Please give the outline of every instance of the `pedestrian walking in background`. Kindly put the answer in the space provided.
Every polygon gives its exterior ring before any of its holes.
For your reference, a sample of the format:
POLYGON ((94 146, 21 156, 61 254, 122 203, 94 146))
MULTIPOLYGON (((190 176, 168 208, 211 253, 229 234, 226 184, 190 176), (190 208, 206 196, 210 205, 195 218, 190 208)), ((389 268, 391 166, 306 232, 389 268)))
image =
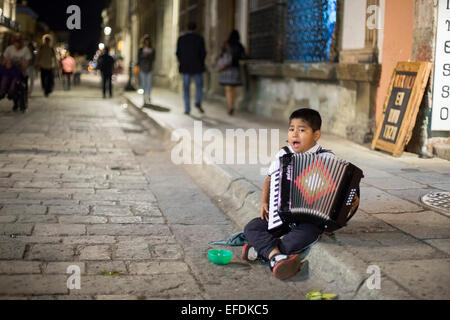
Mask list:
POLYGON ((102 78, 102 82, 103 98, 106 98, 106 92, 108 86, 110 99, 113 95, 112 78, 114 71, 115 64, 115 60, 109 53, 109 47, 105 47, 102 55, 99 57, 98 62, 97 69, 99 69, 101 73, 102 78))
POLYGON ((141 82, 141 86, 144 91, 144 106, 150 105, 151 101, 150 100, 152 85, 152 77, 153 63, 155 59, 155 51, 151 44, 151 40, 149 35, 145 35, 142 42, 142 46, 138 52, 137 66, 139 67, 139 73, 141 82))
POLYGON ((0 73, 1 77, 0 86, 0 99, 3 99, 5 95, 8 95, 10 99, 15 92, 16 84, 20 79, 22 74, 26 75, 31 59, 31 54, 26 46, 23 46, 23 42, 21 36, 14 36, 13 44, 7 47, 3 55, 2 67, 0 73))
POLYGON ((19 81, 21 74, 20 68, 14 65, 11 59, 4 58, 1 66, 0 67, 0 101, 7 96, 9 100, 12 99, 14 95, 17 81, 19 81))
MULTIPOLYGON (((16 35, 13 40, 13 44, 7 47, 3 55, 3 63, 0 69, 1 80, 0 85, 0 99, 3 99, 7 95, 8 99, 13 100, 14 104, 13 111, 17 111, 19 107, 18 101, 20 97, 18 94, 17 85, 18 81, 22 80, 27 81, 26 77, 27 77, 28 66, 30 65, 31 57, 28 47, 23 45, 23 41, 20 35, 16 35)), ((22 106, 21 106, 23 112, 27 108, 22 106)))
POLYGON ((219 61, 216 69, 220 72, 219 81, 220 84, 225 87, 226 98, 228 107, 228 114, 231 116, 234 112, 234 107, 236 92, 235 88, 243 85, 240 67, 240 60, 245 59, 245 50, 240 41, 240 36, 238 30, 233 30, 230 34, 228 39, 223 46, 219 61))
POLYGON ((188 32, 180 37, 179 38, 177 44, 177 50, 176 54, 179 62, 179 71, 182 75, 183 79, 183 86, 185 106, 185 114, 190 114, 190 87, 191 79, 194 79, 196 86, 196 90, 195 105, 200 112, 204 113, 201 103, 202 103, 203 93, 203 74, 205 71, 205 61, 206 55, 205 42, 203 37, 195 33, 197 27, 195 23, 191 22, 188 26, 188 32))
POLYGON ((38 51, 36 58, 36 68, 40 69, 41 79, 41 85, 44 92, 45 97, 48 97, 53 90, 54 86, 54 70, 57 66, 57 60, 56 53, 54 49, 51 44, 51 39, 50 35, 44 35, 43 37, 42 44, 38 51))
POLYGON ((63 80, 64 90, 66 91, 70 91, 71 87, 71 78, 75 70, 75 59, 71 56, 69 51, 66 51, 64 57, 61 62, 62 72, 63 76, 63 80))

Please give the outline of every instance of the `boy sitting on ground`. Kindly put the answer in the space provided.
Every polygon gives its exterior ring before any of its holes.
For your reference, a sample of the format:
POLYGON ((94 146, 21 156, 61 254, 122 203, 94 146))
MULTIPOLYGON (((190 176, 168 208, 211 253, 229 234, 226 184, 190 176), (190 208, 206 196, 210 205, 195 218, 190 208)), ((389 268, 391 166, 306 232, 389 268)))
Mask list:
MULTIPOLYGON (((277 279, 284 280, 295 276, 300 269, 302 262, 300 253, 316 242, 324 231, 324 227, 310 223, 293 224, 287 225, 281 221, 274 207, 274 201, 270 198, 278 184, 277 176, 280 166, 280 157, 288 153, 309 153, 320 154, 324 156, 335 157, 331 151, 324 149, 317 143, 321 136, 321 128, 322 122, 320 114, 316 111, 311 109, 301 109, 294 112, 289 118, 288 140, 289 146, 279 151, 269 169, 268 176, 263 186, 260 213, 260 218, 256 218, 248 223, 244 230, 248 243, 243 247, 242 258, 248 261, 254 261, 260 258, 269 262, 271 270, 277 279), (269 203, 271 207, 269 212, 269 203)), ((357 197, 352 205, 355 209, 360 202, 357 197)))

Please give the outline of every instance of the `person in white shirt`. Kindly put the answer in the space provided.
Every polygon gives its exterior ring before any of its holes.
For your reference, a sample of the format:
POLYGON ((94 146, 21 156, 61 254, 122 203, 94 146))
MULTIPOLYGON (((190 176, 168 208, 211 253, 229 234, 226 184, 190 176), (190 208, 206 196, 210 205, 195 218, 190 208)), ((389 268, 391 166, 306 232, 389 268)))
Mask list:
POLYGON ((21 70, 25 74, 32 58, 32 55, 28 47, 23 45, 23 39, 19 36, 15 36, 12 45, 8 46, 5 51, 3 56, 4 60, 8 60, 12 62, 12 64, 21 70))
POLYGON ((12 45, 8 46, 5 51, 3 57, 2 65, 0 73, 1 77, 0 86, 0 99, 4 98, 7 93, 9 99, 14 99, 16 108, 16 100, 14 97, 16 86, 16 84, 20 77, 26 75, 29 64, 32 58, 31 52, 29 51, 28 47, 23 45, 22 37, 18 36, 15 36, 12 45))

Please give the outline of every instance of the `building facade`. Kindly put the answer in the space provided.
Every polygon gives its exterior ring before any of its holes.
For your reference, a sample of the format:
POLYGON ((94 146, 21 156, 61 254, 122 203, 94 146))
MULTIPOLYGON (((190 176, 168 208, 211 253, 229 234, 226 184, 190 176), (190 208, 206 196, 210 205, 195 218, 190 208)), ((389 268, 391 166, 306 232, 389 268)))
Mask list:
MULTIPOLYGON (((249 59, 242 68, 246 75, 246 85, 240 89, 239 108, 284 121, 292 111, 301 107, 313 108, 323 115, 323 131, 363 144, 371 142, 377 126, 380 122, 392 73, 398 61, 423 61, 434 62, 439 0, 229 0, 225 1, 215 0, 124 0, 113 1, 107 12, 108 19, 114 18, 114 13, 109 11, 120 4, 125 8, 116 12, 116 21, 121 20, 126 26, 124 14, 129 3, 135 8, 126 28, 118 28, 114 40, 132 39, 127 49, 135 60, 140 38, 145 34, 150 34, 157 52, 154 72, 156 84, 180 91, 180 79, 175 54, 176 41, 179 35, 186 31, 189 21, 195 21, 199 27, 198 32, 204 36, 208 52, 207 61, 208 70, 205 74, 205 94, 211 98, 223 98, 223 90, 218 83, 218 74, 213 70, 221 48, 231 30, 235 29, 239 31, 249 59)), ((416 153, 437 152, 440 145, 449 145, 449 131, 432 131, 430 113, 433 98, 432 79, 426 91, 408 150, 416 153)))
POLYGON ((19 25, 16 21, 16 0, 0 0, 0 52, 4 52, 6 48, 11 42, 13 35, 19 31, 19 25))
POLYGON ((25 41, 32 41, 39 44, 39 39, 36 39, 37 29, 37 24, 38 14, 29 7, 27 6, 27 2, 23 1, 20 5, 17 5, 16 10, 16 20, 19 25, 19 30, 23 37, 25 41))

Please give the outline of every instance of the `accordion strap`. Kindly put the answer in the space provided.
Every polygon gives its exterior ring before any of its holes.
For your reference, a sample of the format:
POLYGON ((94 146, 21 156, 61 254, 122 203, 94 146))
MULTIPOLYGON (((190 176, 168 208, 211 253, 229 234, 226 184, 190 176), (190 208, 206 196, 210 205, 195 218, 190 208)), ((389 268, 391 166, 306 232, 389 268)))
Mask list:
POLYGON ((286 147, 283 147, 283 150, 288 154, 292 154, 292 153, 289 147, 288 146, 284 146, 286 147))
POLYGON ((327 150, 327 149, 320 148, 317 152, 317 154, 330 153, 334 154, 331 150, 327 150))
MULTIPOLYGON (((359 205, 358 205, 352 213, 351 211, 351 213, 347 218, 346 222, 349 222, 350 220, 356 213, 358 211, 359 205)), ((357 195, 359 199, 360 197, 360 187, 358 186, 357 191, 357 195)))
MULTIPOLYGON (((321 148, 315 153, 318 154, 326 153, 330 153, 335 154, 330 150, 328 150, 321 148)), ((283 147, 283 149, 286 153, 287 154, 292 154, 292 153, 289 147, 288 146, 284 146, 286 147, 283 147)))

